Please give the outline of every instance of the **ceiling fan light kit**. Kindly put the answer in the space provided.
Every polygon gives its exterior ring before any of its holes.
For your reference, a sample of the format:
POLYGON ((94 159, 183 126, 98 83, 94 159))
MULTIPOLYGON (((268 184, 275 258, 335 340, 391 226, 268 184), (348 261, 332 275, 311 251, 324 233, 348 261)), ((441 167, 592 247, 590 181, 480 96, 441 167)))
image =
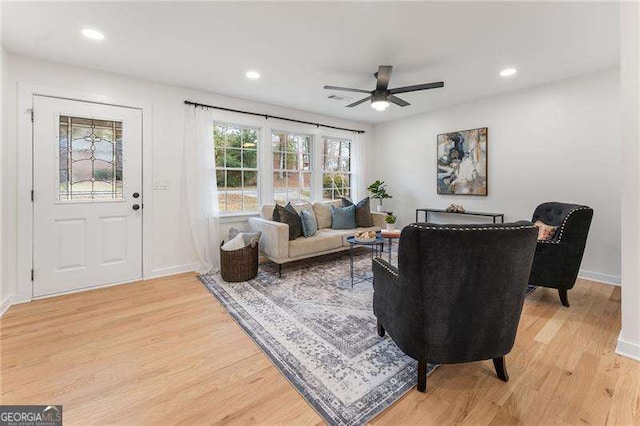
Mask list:
POLYGON ((371 100, 371 106, 378 111, 384 111, 392 103, 401 107, 405 107, 411 104, 394 95, 400 93, 405 93, 444 87, 444 82, 437 82, 408 86, 392 89, 388 89, 390 79, 393 67, 388 65, 380 65, 378 71, 373 75, 376 79, 376 88, 371 91, 360 89, 350 88, 335 86, 324 86, 325 89, 330 90, 347 91, 351 92, 364 93, 370 95, 360 100, 345 106, 351 108, 371 100))

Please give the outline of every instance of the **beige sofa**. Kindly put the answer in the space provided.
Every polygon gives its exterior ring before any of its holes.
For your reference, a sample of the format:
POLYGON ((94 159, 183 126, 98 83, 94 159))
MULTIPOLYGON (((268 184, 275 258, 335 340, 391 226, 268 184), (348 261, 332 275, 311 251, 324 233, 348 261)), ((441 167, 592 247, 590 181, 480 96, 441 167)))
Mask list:
POLYGON ((287 224, 271 221, 275 205, 266 205, 261 208, 260 218, 249 218, 249 226, 254 231, 261 231, 260 250, 266 258, 280 265, 288 262, 349 249, 349 244, 345 238, 354 235, 356 231, 369 230, 380 231, 385 225, 385 213, 372 212, 372 218, 375 226, 367 228, 361 228, 344 230, 340 229, 331 229, 331 203, 340 208, 343 203, 339 200, 330 202, 298 204, 293 206, 297 211, 306 210, 313 212, 319 228, 315 235, 309 238, 301 237, 291 241, 288 240, 289 233, 287 224))

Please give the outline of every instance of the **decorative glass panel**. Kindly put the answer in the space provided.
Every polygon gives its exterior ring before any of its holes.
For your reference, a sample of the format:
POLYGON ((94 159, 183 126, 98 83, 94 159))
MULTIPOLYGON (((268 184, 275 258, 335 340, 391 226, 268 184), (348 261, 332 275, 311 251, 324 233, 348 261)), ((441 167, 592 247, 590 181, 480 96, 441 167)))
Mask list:
POLYGON ((105 199, 110 200, 123 200, 122 147, 122 122, 65 116, 59 116, 59 200, 64 201, 105 199))

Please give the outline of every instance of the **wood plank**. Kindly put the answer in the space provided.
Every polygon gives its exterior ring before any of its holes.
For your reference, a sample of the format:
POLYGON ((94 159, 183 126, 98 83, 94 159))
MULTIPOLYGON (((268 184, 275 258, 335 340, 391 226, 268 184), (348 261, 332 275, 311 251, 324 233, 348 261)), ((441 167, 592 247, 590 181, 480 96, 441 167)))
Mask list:
MULTIPOLYGON (((323 424, 322 420, 192 273, 39 300, 12 307, 0 320, 0 404, 64 404, 65 424, 118 423, 122 424, 195 423, 238 424, 323 424)), ((427 394, 412 390, 370 423, 375 424, 576 424, 640 424, 640 363, 617 356, 614 351, 620 324, 620 289, 581 279, 569 294, 571 308, 562 308, 555 290, 539 288, 526 300, 514 348, 506 358, 511 380, 506 384, 497 379, 491 361, 442 366, 429 377, 427 394)))

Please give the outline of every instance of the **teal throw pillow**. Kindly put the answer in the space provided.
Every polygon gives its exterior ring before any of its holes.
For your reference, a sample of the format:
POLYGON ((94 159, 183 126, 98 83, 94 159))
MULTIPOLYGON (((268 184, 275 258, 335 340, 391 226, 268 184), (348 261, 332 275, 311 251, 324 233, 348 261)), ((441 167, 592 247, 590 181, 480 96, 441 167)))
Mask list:
POLYGON ((354 205, 349 206, 340 208, 332 205, 331 208, 332 224, 331 229, 356 229, 356 218, 355 214, 356 210, 356 206, 354 205))
POLYGON ((300 214, 302 225, 302 229, 303 235, 306 239, 315 235, 318 229, 317 222, 314 215, 310 211, 302 210, 300 214))

